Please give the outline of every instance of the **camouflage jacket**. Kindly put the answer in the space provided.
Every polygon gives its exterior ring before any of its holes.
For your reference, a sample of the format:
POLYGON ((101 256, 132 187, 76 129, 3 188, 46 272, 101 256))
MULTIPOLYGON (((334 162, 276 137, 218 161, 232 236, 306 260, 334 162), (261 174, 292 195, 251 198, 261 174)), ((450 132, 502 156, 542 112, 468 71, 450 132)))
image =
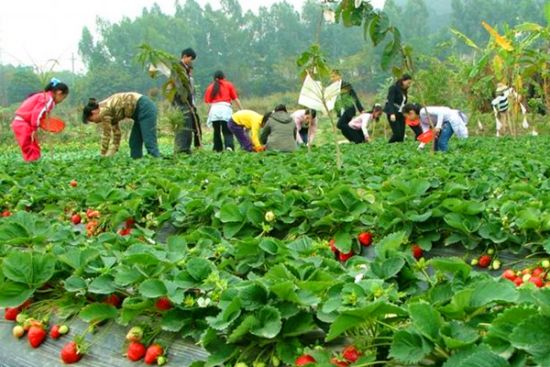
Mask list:
POLYGON ((121 133, 119 122, 125 119, 132 119, 134 116, 137 104, 142 95, 137 93, 129 92, 127 93, 117 93, 99 103, 100 109, 100 116, 103 132, 101 142, 101 155, 114 155, 118 150, 120 145, 121 133))

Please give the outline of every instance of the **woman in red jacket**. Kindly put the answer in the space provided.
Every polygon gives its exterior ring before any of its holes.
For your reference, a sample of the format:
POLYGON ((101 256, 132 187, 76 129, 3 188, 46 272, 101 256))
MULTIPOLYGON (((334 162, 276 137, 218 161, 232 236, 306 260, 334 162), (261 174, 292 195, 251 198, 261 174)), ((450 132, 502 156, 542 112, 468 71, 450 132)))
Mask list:
POLYGON ((24 160, 28 162, 38 160, 41 156, 41 149, 37 139, 36 132, 40 125, 40 121, 45 118, 54 107, 65 99, 69 93, 69 89, 67 85, 54 78, 53 78, 43 92, 39 92, 32 95, 27 98, 16 111, 16 116, 12 123, 12 129, 14 133, 21 150, 24 160))
POLYGON ((223 71, 217 71, 214 75, 214 81, 207 87, 204 98, 206 104, 210 104, 210 108, 208 116, 207 125, 214 127, 214 151, 220 152, 224 150, 224 145, 226 150, 234 150, 233 135, 226 125, 233 113, 232 104, 233 100, 238 108, 242 110, 242 107, 236 90, 232 83, 226 80, 223 71), (222 132, 224 139, 222 144, 222 132))

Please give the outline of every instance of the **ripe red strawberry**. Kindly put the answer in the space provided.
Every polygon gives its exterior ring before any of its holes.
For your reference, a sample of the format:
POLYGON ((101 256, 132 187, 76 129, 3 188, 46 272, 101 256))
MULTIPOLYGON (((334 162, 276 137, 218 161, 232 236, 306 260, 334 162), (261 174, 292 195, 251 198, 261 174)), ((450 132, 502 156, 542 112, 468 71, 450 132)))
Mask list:
POLYGON ((349 366, 349 363, 345 361, 339 359, 335 357, 334 356, 331 360, 331 364, 338 367, 345 367, 349 366))
POLYGON ((2 217, 10 217, 12 213, 8 210, 4 210, 2 213, 2 217))
POLYGON ((11 321, 15 321, 17 317, 17 316, 21 311, 22 310, 18 307, 14 308, 6 308, 5 311, 5 319, 11 321))
POLYGON ((372 244, 372 234, 369 232, 363 232, 359 234, 358 239, 362 246, 368 247, 369 246, 372 244))
POLYGON ((127 228, 133 228, 134 224, 135 224, 135 220, 132 218, 128 218, 125 222, 126 229, 127 228))
POLYGON ((544 283, 542 279, 540 277, 536 276, 531 276, 531 279, 530 277, 529 282, 533 284, 537 287, 539 288, 543 287, 544 283))
POLYGON ((517 278, 513 280, 514 284, 518 287, 522 285, 523 284, 523 280, 522 277, 518 277, 520 276, 516 277, 517 278))
POLYGON ((538 268, 533 269, 531 273, 532 276, 536 277, 540 277, 544 274, 545 270, 542 268, 540 267, 536 267, 538 268))
POLYGON ((61 333, 59 331, 60 325, 54 324, 50 330, 49 336, 53 339, 57 339, 61 337, 61 333))
POLYGON ((160 311, 166 311, 171 309, 172 308, 172 304, 170 300, 166 297, 162 297, 156 300, 155 307, 160 311))
POLYGON ((343 356, 347 361, 352 363, 356 362, 361 354, 354 345, 350 345, 343 350, 343 356))
POLYGON ((416 245, 413 245, 411 249, 412 251, 413 257, 418 260, 418 259, 422 258, 423 254, 423 251, 421 247, 415 244, 416 245))
POLYGON ((127 354, 127 358, 132 361, 138 361, 142 359, 145 356, 146 352, 146 348, 142 343, 138 342, 131 342, 128 347, 127 354))
POLYGON ((122 236, 127 236, 131 234, 132 230, 132 228, 123 228, 119 230, 119 234, 122 236))
POLYGON ((74 341, 70 341, 72 342, 67 343, 62 349, 60 353, 61 360, 66 364, 70 364, 78 362, 82 357, 82 355, 79 350, 77 343, 74 341))
POLYGON ((157 362, 157 358, 163 355, 164 351, 162 347, 158 344, 154 344, 150 346, 147 349, 144 360, 146 364, 153 364, 153 363, 157 362))
POLYGON ((80 224, 82 219, 80 215, 78 214, 73 214, 71 218, 71 222, 75 225, 76 225, 80 224))
POLYGON ((350 252, 346 254, 342 253, 339 253, 339 260, 342 262, 344 262, 348 260, 354 255, 353 252, 350 252))
POLYGON ((332 239, 329 241, 329 245, 332 252, 336 254, 338 253, 338 250, 335 245, 335 241, 336 240, 332 239))
POLYGON ((304 366, 309 364, 316 363, 316 361, 312 356, 305 354, 300 356, 296 359, 295 364, 297 366, 304 366))
POLYGON ((104 303, 114 306, 115 308, 119 308, 122 302, 122 299, 117 295, 113 293, 114 294, 109 295, 104 301, 104 303))
POLYGON ((46 338, 47 334, 46 330, 41 326, 34 325, 30 327, 30 328, 27 335, 29 344, 34 348, 38 348, 43 342, 46 338))
POLYGON ((69 184, 70 184, 71 187, 77 187, 78 184, 76 180, 71 180, 69 184))
POLYGON ((513 270, 509 269, 507 269, 507 270, 503 272, 502 277, 511 281, 513 281, 517 278, 516 274, 513 270))
POLYGON ((492 259, 491 258, 489 255, 483 255, 479 258, 478 265, 479 267, 486 268, 490 265, 492 259))

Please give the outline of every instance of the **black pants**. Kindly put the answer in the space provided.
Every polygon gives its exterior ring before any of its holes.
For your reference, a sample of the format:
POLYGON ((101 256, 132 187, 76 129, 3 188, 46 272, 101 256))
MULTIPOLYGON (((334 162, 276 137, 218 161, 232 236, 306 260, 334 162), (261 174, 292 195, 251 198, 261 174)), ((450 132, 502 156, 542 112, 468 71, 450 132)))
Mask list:
POLYGON ((175 138, 174 142, 175 148, 174 147, 175 153, 191 153, 191 147, 194 137, 195 143, 195 147, 200 146, 199 142, 200 140, 199 133, 200 135, 200 125, 197 118, 195 114, 187 108, 180 108, 182 115, 182 120, 180 125, 175 132, 175 138))
POLYGON ((348 107, 338 119, 337 127, 342 133, 349 141, 354 141, 357 137, 353 134, 354 130, 349 127, 349 122, 355 117, 356 111, 355 107, 348 107))
POLYGON ((230 149, 234 150, 234 141, 232 132, 229 129, 226 121, 213 121, 212 123, 214 131, 213 143, 214 145, 214 151, 219 152, 223 151, 225 145, 225 149, 231 148, 230 149), (222 140, 222 134, 223 136, 223 143, 222 140))
POLYGON ((362 130, 355 130, 348 126, 347 129, 349 130, 345 133, 348 135, 348 140, 353 143, 358 144, 365 143, 365 138, 364 134, 362 130))
POLYGON ((196 120, 195 125, 196 125, 193 134, 194 140, 194 144, 195 148, 200 148, 202 145, 202 129, 199 118, 195 115, 196 120))
MULTIPOLYGON (((405 118, 403 114, 399 113, 395 115, 397 120, 391 121, 389 113, 387 116, 392 131, 392 135, 388 143, 402 142, 404 141, 405 129, 405 118)), ((416 138, 422 133, 422 129, 420 125, 416 126, 410 126, 414 132, 416 138)))

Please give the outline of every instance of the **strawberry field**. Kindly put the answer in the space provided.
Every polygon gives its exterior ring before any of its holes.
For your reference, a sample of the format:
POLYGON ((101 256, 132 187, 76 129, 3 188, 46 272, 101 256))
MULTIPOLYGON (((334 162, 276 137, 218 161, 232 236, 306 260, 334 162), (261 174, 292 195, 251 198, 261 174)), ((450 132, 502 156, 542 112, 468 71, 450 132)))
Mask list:
POLYGON ((39 347, 46 338, 53 342, 48 351, 60 355, 66 363, 99 364, 102 343, 111 330, 124 330, 109 343, 118 351, 108 357, 170 366, 181 351, 173 346, 180 341, 201 346, 209 355, 192 366, 278 367, 283 365, 496 367, 550 366, 550 291, 546 277, 550 267, 550 170, 547 160, 549 137, 494 140, 490 138, 453 141, 453 153, 442 155, 415 151, 410 144, 389 147, 380 141, 367 146, 343 146, 343 170, 337 170, 331 146, 292 154, 214 154, 203 151, 189 157, 133 161, 120 154, 114 159, 96 159, 96 151, 68 145, 58 148, 55 161, 47 157, 38 164, 23 164, 10 152, 1 157, 0 185, 2 217, 0 221, 0 306, 5 308, 2 328, 13 329, 19 355, 39 347))

